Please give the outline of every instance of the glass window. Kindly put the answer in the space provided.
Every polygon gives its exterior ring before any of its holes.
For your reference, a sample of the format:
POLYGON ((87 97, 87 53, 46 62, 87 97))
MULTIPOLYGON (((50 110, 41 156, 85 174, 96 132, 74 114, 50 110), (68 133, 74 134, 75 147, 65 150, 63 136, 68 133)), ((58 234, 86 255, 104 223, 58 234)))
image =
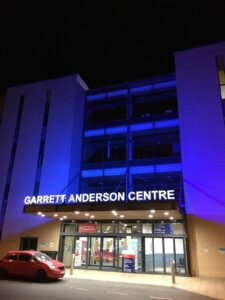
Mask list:
POLYGON ((23 261, 29 262, 33 260, 33 257, 31 255, 25 254, 21 254, 18 256, 18 260, 23 261))
POLYGON ((85 111, 86 117, 86 123, 99 123, 107 121, 122 120, 126 118, 126 98, 116 98, 111 101, 103 101, 91 102, 87 102, 86 107, 86 113, 85 111))
POLYGON ((152 233, 152 224, 148 223, 143 223, 142 228, 143 233, 152 233))
POLYGON ((115 226, 116 225, 112 224, 108 223, 110 224, 102 224, 102 233, 114 233, 115 231, 115 226))
POLYGON ((141 233, 141 224, 139 223, 119 223, 119 233, 128 233, 126 234, 135 233, 141 233))
POLYGON ((145 271, 147 272, 149 272, 153 271, 153 251, 152 238, 145 238, 145 271))
POLYGON ((183 239, 181 238, 175 238, 175 242, 176 262, 176 270, 177 274, 185 274, 186 270, 185 265, 184 246, 183 239))
POLYGON ((63 232, 70 233, 74 233, 75 231, 75 224, 65 224, 63 225, 64 229, 63 227, 63 232))
POLYGON ((11 254, 7 256, 6 259, 9 260, 17 260, 17 255, 15 254, 11 254))
POLYGON ((174 234, 184 234, 185 233, 184 226, 182 223, 175 223, 173 224, 174 234))

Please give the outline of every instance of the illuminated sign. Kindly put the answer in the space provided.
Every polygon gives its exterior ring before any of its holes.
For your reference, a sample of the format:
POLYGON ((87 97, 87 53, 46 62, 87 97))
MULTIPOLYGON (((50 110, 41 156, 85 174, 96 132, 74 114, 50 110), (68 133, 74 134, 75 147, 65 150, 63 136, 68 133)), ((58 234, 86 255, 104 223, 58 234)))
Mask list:
POLYGON ((24 205, 55 205, 68 204, 91 203, 95 203, 118 202, 146 201, 159 200, 175 200, 175 190, 153 190, 151 191, 132 191, 128 193, 127 198, 125 192, 100 193, 92 193, 72 194, 68 195, 64 194, 54 195, 49 195, 27 196, 24 199, 24 205))

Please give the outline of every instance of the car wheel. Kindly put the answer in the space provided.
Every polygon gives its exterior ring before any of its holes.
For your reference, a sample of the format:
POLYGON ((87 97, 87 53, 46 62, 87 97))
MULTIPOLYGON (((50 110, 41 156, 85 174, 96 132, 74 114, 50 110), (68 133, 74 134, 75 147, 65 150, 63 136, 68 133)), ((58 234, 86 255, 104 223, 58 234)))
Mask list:
POLYGON ((3 267, 1 267, 0 270, 0 278, 2 279, 6 278, 8 274, 7 270, 3 267))
POLYGON ((46 271, 42 270, 38 270, 36 274, 36 280, 39 282, 46 282, 48 277, 47 278, 47 274, 46 271))

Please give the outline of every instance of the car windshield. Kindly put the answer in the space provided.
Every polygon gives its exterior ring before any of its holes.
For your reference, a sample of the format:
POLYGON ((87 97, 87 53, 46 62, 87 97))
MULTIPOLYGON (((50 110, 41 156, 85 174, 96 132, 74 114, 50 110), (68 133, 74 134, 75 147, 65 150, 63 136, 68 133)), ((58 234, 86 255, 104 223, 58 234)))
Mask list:
POLYGON ((41 252, 37 252, 33 255, 39 260, 44 261, 51 261, 52 259, 52 258, 45 254, 41 252))

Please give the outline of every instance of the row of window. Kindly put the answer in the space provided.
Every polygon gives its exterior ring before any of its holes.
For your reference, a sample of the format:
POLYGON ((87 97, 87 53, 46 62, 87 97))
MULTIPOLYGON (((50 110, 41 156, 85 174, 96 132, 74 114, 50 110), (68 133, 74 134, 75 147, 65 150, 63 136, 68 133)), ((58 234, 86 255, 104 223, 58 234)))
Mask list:
POLYGON ((112 101, 103 101, 91 103, 86 102, 86 107, 85 120, 86 124, 91 123, 96 123, 107 122, 117 120, 123 120, 127 118, 144 118, 153 119, 160 115, 163 115, 169 118, 177 114, 178 109, 177 106, 177 101, 174 95, 168 95, 169 98, 165 99, 155 100, 146 96, 136 96, 131 104, 129 104, 127 98, 122 98, 116 99, 112 101))
POLYGON ((137 174, 128 176, 127 174, 123 175, 111 176, 105 176, 93 177, 81 178, 81 184, 80 186, 81 192, 90 193, 95 192, 115 192, 124 191, 127 189, 131 191, 146 190, 174 189, 178 192, 180 191, 181 182, 182 182, 181 172, 173 172, 169 173, 157 173, 137 174))
POLYGON ((83 157, 82 159, 83 163, 91 163, 100 162, 129 160, 134 159, 134 160, 139 159, 167 157, 176 156, 180 156, 180 143, 178 131, 174 133, 168 133, 164 135, 159 136, 147 135, 133 135, 130 140, 129 140, 125 134, 122 134, 118 136, 105 136, 97 137, 93 139, 85 139, 83 147, 83 157))
MULTIPOLYGON (((115 221, 111 223, 101 223, 96 222, 92 224, 92 230, 95 225, 95 232, 100 234, 117 233, 123 233, 130 234, 134 233, 155 234, 169 234, 181 234, 181 235, 185 234, 185 229, 183 224, 178 222, 176 223, 152 223, 138 222, 134 223, 130 222, 123 222, 115 223, 115 221)), ((78 233, 82 233, 82 228, 83 224, 69 223, 71 224, 63 224, 62 232, 69 234, 78 233)))

